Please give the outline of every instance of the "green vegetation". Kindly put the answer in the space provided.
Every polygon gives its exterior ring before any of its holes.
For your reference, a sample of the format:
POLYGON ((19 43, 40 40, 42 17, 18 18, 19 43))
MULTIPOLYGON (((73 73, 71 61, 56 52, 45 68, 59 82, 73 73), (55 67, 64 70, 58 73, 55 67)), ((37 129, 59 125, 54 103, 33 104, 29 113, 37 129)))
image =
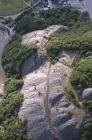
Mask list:
MULTIPOLYGON (((82 93, 85 88, 92 87, 92 52, 88 53, 87 52, 87 57, 86 55, 84 59, 82 58, 78 63, 74 69, 70 77, 70 82, 72 86, 72 88, 74 88, 76 90, 79 97, 80 98, 82 93)), ((91 122, 84 125, 80 140, 91 140, 92 138, 92 119, 91 122)), ((84 100, 82 101, 85 108, 86 113, 89 113, 91 117, 92 115, 92 100, 84 100)), ((69 88, 68 84, 67 86, 68 92, 70 99, 73 99, 73 102, 76 103, 74 98, 73 97, 73 93, 70 91, 72 91, 71 88, 69 88)))
POLYGON ((24 62, 27 57, 35 53, 36 51, 36 46, 35 44, 31 46, 25 46, 21 45, 19 37, 14 37, 13 36, 12 41, 10 41, 5 50, 3 57, 3 64, 6 74, 5 89, 5 93, 3 99, 3 100, 0 105, 0 140, 30 140, 32 139, 28 137, 26 133, 26 122, 19 119, 18 116, 18 112, 21 105, 23 101, 23 96, 20 92, 20 90, 23 84, 23 82, 21 78, 21 69, 20 71, 23 62, 24 62))
POLYGON ((85 107, 87 112, 89 112, 92 116, 92 100, 86 101, 86 99, 83 103, 85 107))
POLYGON ((86 124, 84 127, 82 135, 80 139, 83 140, 92 140, 92 120, 91 122, 86 124))
POLYGON ((46 11, 42 11, 37 14, 37 13, 32 12, 32 10, 26 13, 24 13, 16 19, 16 25, 14 31, 15 29, 16 33, 24 34, 32 31, 42 29, 47 27, 48 26, 57 24, 61 25, 60 24, 66 25, 70 27, 74 25, 74 23, 78 25, 79 24, 84 22, 82 21, 89 21, 89 18, 87 13, 82 13, 76 10, 68 8, 63 8, 59 9, 59 8, 57 9, 50 9, 46 11))
POLYGON ((90 87, 92 87, 92 56, 88 56, 87 58, 81 60, 75 68, 72 73, 70 79, 70 81, 74 88, 78 91, 80 92, 78 93, 82 92, 83 89, 90 87))
MULTIPOLYGON (((52 60, 57 59, 57 56, 59 52, 62 48, 65 49, 77 51, 75 52, 79 54, 78 55, 79 59, 78 59, 70 77, 70 80, 66 88, 67 93, 70 100, 72 99, 73 102, 75 102, 75 99, 72 92, 72 89, 75 89, 78 94, 79 98, 84 88, 92 87, 92 23, 89 19, 89 17, 87 13, 82 13, 76 10, 68 8, 63 8, 61 9, 54 9, 40 12, 35 14, 32 10, 32 9, 26 11, 16 19, 15 23, 16 23, 15 29, 16 33, 20 34, 24 34, 32 31, 42 29, 54 24, 62 24, 68 26, 68 30, 67 30, 62 33, 57 33, 52 36, 49 40, 47 44, 47 50, 48 58, 49 56, 52 60)), ((23 100, 23 96, 24 95, 20 94, 20 89, 23 83, 21 79, 21 67, 26 58, 35 53, 36 52, 36 48, 35 44, 28 46, 21 45, 20 40, 21 42, 21 38, 19 38, 13 37, 12 39, 7 46, 4 53, 2 62, 6 73, 5 92, 4 98, 2 102, 2 104, 0 104, 0 140, 27 140, 31 139, 27 137, 26 132, 26 128, 25 123, 18 119, 18 111, 20 107, 23 100)), ((92 138, 92 123, 85 125, 80 140, 91 140, 92 138)), ((85 110, 91 114, 92 114, 92 101, 84 101, 85 110)))
POLYGON ((4 21, 4 19, 0 18, 0 23, 3 23, 4 21))
POLYGON ((73 91, 73 88, 70 82, 68 82, 66 87, 65 88, 67 94, 68 100, 74 102, 72 103, 77 104, 75 100, 75 99, 72 89, 73 91))
POLYGON ((19 11, 25 8, 26 6, 23 2, 23 0, 0 0, 0 14, 1 16, 5 15, 3 16, 7 15, 14 14, 19 11))
POLYGON ((7 78, 5 82, 5 95, 7 95, 12 92, 14 92, 18 90, 20 90, 21 86, 22 88, 23 82, 23 81, 18 79, 12 78, 7 78))
MULTIPOLYGON (((61 49, 66 49, 71 50, 80 51, 80 53, 84 52, 87 53, 89 49, 89 52, 92 51, 92 28, 91 30, 84 33, 79 32, 81 31, 78 32, 78 31, 74 29, 75 30, 66 31, 62 33, 58 33, 52 36, 48 42, 47 45, 47 52, 50 57, 55 58, 60 50, 61 49)), ((84 27, 85 29, 85 24, 84 27)))

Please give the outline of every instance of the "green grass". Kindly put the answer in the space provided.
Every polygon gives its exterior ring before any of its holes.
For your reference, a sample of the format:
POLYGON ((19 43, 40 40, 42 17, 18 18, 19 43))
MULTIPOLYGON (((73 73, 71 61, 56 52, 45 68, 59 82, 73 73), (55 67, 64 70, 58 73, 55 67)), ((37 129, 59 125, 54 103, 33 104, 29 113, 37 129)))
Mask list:
POLYGON ((22 0, 0 0, 0 16, 4 16, 12 14, 16 14, 14 13, 18 12, 26 7, 26 6, 23 2, 22 0))
POLYGON ((70 79, 70 81, 72 85, 75 89, 77 91, 78 91, 79 94, 82 93, 82 92, 85 88, 92 87, 92 56, 90 56, 86 57, 85 59, 83 59, 80 61, 72 72, 70 79))
MULTIPOLYGON (((15 14, 20 11, 27 7, 27 5, 22 1, 24 0, 0 0, 0 16, 5 16, 13 14, 15 14)), ((25 0, 26 2, 31 1, 32 1, 32 4, 38 0, 32 0, 34 1, 30 0, 25 0)))

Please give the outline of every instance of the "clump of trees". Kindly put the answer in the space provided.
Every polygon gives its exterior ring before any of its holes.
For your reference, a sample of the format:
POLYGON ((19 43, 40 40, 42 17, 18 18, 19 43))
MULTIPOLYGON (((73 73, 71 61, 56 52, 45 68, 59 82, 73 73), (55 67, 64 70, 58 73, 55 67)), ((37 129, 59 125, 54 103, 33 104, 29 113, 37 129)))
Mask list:
POLYGON ((46 28, 46 27, 51 25, 60 24, 65 25, 70 27, 74 25, 75 23, 78 26, 81 22, 81 24, 85 21, 89 21, 89 17, 87 13, 86 12, 84 13, 79 12, 79 11, 72 8, 71 9, 69 8, 63 8, 59 9, 59 8, 57 9, 50 9, 46 11, 42 11, 38 13, 35 13, 31 10, 28 11, 24 13, 17 18, 15 22, 16 24, 15 29, 13 29, 17 32, 16 33, 24 34, 32 31, 41 29, 46 28))
POLYGON ((76 67, 74 69, 71 75, 70 80, 70 81, 74 88, 78 91, 79 89, 79 92, 82 92, 83 89, 90 87, 92 87, 92 55, 90 56, 89 56, 86 58, 80 61, 76 67))
POLYGON ((85 30, 86 25, 87 26, 87 23, 83 25, 82 24, 82 28, 81 25, 77 30, 76 28, 72 28, 72 30, 65 31, 61 33, 57 33, 51 36, 47 44, 47 52, 48 56, 53 58, 57 57, 58 53, 60 50, 61 49, 65 49, 79 51, 81 53, 85 52, 86 54, 89 50, 89 52, 92 52, 92 38, 91 40, 92 36, 92 25, 91 21, 88 25, 89 27, 90 25, 90 30, 89 28, 85 30), (84 30, 84 31, 82 30, 83 28, 84 30))

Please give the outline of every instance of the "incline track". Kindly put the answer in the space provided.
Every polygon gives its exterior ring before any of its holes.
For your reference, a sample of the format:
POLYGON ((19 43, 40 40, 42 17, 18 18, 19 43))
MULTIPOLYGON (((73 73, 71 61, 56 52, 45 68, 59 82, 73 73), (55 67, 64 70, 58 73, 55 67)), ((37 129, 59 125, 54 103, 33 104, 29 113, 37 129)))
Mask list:
POLYGON ((46 91, 44 97, 44 102, 45 116, 47 120, 49 128, 50 126, 51 133, 53 133, 55 137, 59 140, 64 140, 61 136, 59 132, 56 127, 53 127, 52 122, 51 113, 51 109, 49 105, 49 94, 50 86, 49 88, 50 84, 50 76, 51 66, 51 62, 49 62, 47 75, 46 86, 46 91))

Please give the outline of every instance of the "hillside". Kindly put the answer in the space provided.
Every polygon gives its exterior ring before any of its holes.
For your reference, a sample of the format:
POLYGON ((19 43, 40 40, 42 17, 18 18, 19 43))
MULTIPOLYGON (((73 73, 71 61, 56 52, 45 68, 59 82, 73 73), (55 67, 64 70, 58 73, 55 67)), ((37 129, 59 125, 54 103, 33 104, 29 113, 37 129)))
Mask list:
MULTIPOLYGON (((45 5, 47 5, 47 0, 45 3, 42 1, 31 9, 28 9, 18 15, 13 19, 0 25, 0 92, 0 140, 92 140, 92 22, 89 15, 87 11, 82 11, 74 7, 69 6, 62 4, 56 5, 56 1, 53 1, 53 5, 56 7, 45 8, 45 5)), ((19 0, 21 6, 17 7, 18 5, 16 0, 16 5, 14 11, 9 12, 16 12, 22 8, 24 8, 27 6, 22 7, 21 3, 19 0)), ((2 9, 4 10, 3 6, 5 6, 2 0, 2 9)), ((11 0, 9 6, 12 6, 12 2, 11 0)))

